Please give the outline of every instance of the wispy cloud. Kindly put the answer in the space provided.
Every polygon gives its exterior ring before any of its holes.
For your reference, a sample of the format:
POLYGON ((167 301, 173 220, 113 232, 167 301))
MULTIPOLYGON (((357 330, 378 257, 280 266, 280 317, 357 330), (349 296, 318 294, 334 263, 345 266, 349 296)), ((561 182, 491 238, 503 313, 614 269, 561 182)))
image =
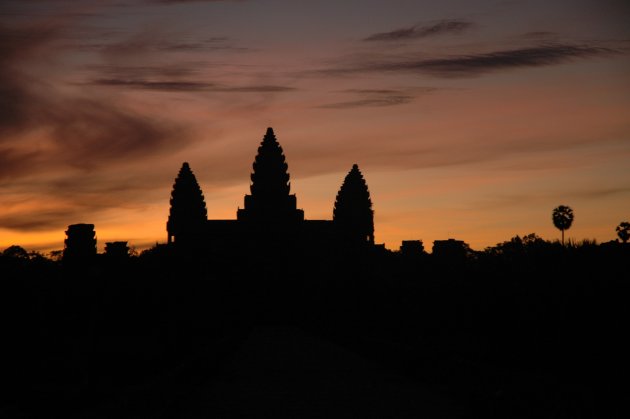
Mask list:
POLYGON ((169 91, 192 92, 199 91, 236 93, 261 92, 265 93, 274 92, 287 92, 297 90, 291 86, 270 85, 265 84, 255 85, 231 86, 222 85, 214 83, 191 81, 171 80, 152 81, 148 80, 128 79, 95 79, 88 83, 90 84, 126 88, 140 89, 162 91, 169 91))
POLYGON ((387 60, 375 61, 367 61, 343 68, 325 70, 331 74, 340 74, 358 72, 414 72, 432 75, 438 77, 469 77, 502 70, 511 70, 521 68, 547 66, 571 62, 577 60, 620 53, 617 49, 596 45, 579 45, 555 43, 528 47, 473 54, 450 56, 442 58, 421 58, 415 59, 407 55, 394 57, 387 60))
POLYGON ((40 153, 38 150, 18 150, 10 145, 4 145, 0 150, 0 180, 6 178, 13 176, 19 176, 31 170, 29 168, 36 160, 40 153))
POLYGON ((190 81, 153 81, 143 80, 121 79, 96 79, 89 82, 89 84, 118 87, 139 89, 169 91, 197 91, 208 90, 215 86, 211 83, 207 83, 190 81))
MULTIPOLYGON (((30 68, 37 66, 41 60, 45 62, 53 59, 56 49, 55 42, 64 28, 60 27, 41 25, 10 28, 0 28, 0 89, 3 93, 0 100, 0 167, 29 167, 34 170, 45 162, 48 170, 55 166, 64 165, 87 168, 98 166, 113 161, 120 161, 140 155, 153 155, 184 146, 187 142, 186 129, 162 118, 158 119, 126 108, 124 104, 101 99, 95 95, 61 93, 53 87, 52 81, 30 73, 30 68), (48 133, 35 144, 18 140, 37 130, 48 133), (181 141, 171 141, 176 137, 181 141)), ((8 175, 7 169, 3 169, 1 174, 8 175)))
POLYGON ((183 51, 237 50, 241 51, 250 49, 231 46, 229 37, 212 37, 200 40, 180 33, 172 33, 161 28, 145 27, 124 39, 119 39, 113 42, 97 44, 92 48, 100 55, 103 64, 93 64, 85 68, 93 74, 84 84, 132 89, 181 92, 207 91, 236 92, 277 92, 293 90, 289 86, 261 85, 232 86, 218 83, 213 80, 206 80, 199 74, 208 72, 208 68, 218 65, 204 61, 187 59, 180 57, 174 58, 168 54, 183 51))
POLYGON ((367 107, 382 107, 400 105, 409 103, 413 100, 413 96, 399 95, 390 95, 349 101, 332 103, 319 106, 320 108, 333 109, 345 109, 367 107))
POLYGON ((29 212, 5 213, 0 215, 0 227, 11 230, 24 231, 43 231, 58 228, 62 228, 68 224, 68 220, 79 218, 84 211, 84 208, 62 208, 53 210, 40 210, 29 212))
POLYGON ((110 42, 87 43, 80 45, 83 48, 93 49, 101 52, 106 55, 115 56, 133 56, 140 53, 145 54, 151 53, 170 52, 209 51, 246 52, 251 52, 250 48, 235 45, 231 39, 221 36, 211 37, 204 39, 199 39, 195 37, 188 37, 183 34, 174 34, 151 28, 151 30, 147 30, 141 31, 126 39, 110 42))
POLYGON ((395 64, 392 69, 401 69, 418 70, 442 76, 456 76, 475 75, 491 71, 514 68, 546 66, 568 62, 578 59, 588 58, 613 53, 612 49, 594 46, 578 46, 562 44, 552 44, 540 46, 492 52, 488 53, 422 61, 416 62, 412 61, 395 64))
POLYGON ((87 67, 88 70, 97 74, 96 79, 113 80, 158 80, 181 81, 196 75, 201 64, 196 62, 179 62, 175 65, 170 64, 138 65, 126 65, 117 63, 108 65, 99 65, 87 67))
POLYGON ((64 56, 69 27, 64 24, 36 22, 0 28, 0 112, 0 182, 3 194, 3 210, 0 216, 0 227, 24 232, 60 229, 71 223, 97 219, 113 208, 139 209, 146 205, 161 186, 160 195, 169 189, 172 178, 161 170, 160 161, 165 155, 173 155, 189 146, 193 142, 192 129, 186 122, 176 123, 165 114, 152 111, 146 112, 121 91, 132 89, 163 91, 242 93, 254 92, 273 93, 293 91, 294 87, 267 83, 259 78, 252 84, 204 81, 198 71, 200 63, 179 62, 175 65, 159 59, 135 61, 132 54, 109 56, 104 65, 93 64, 82 68, 95 77, 77 88, 58 78, 55 66, 64 56))
POLYGON ((425 38, 446 34, 459 33, 473 26, 473 23, 465 20, 443 20, 433 24, 421 26, 417 25, 405 28, 397 29, 392 31, 373 34, 365 38, 364 41, 372 42, 373 41, 401 41, 425 38))
POLYGON ((347 109, 371 107, 386 107, 406 104, 412 102, 417 94, 425 94, 436 90, 436 88, 426 87, 417 87, 403 90, 397 89, 348 89, 341 92, 355 96, 359 96, 359 99, 348 100, 329 103, 318 106, 318 108, 327 109, 347 109))
POLYGON ((87 222, 112 208, 125 209, 140 209, 146 206, 147 201, 157 191, 155 186, 163 183, 163 175, 158 168, 146 168, 140 172, 131 172, 127 169, 133 169, 133 164, 123 164, 104 170, 95 171, 65 170, 47 174, 46 181, 42 182, 38 175, 3 183, 3 211, 0 215, 0 228, 21 231, 38 231, 59 229, 76 222, 87 222))

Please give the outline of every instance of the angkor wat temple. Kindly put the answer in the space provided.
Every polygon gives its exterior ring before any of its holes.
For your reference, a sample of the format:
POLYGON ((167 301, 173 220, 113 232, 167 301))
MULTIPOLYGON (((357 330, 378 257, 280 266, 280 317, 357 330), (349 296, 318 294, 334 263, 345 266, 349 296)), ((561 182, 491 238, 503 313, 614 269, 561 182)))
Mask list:
POLYGON ((374 229, 372 204, 367 185, 356 163, 344 179, 334 204, 332 220, 306 220, 303 209, 298 209, 296 196, 290 193, 290 186, 288 168, 283 151, 276 138, 272 128, 268 128, 255 157, 251 177, 250 194, 245 196, 244 207, 237 210, 236 219, 228 220, 208 220, 204 195, 188 163, 183 163, 172 190, 167 228, 169 244, 212 253, 238 253, 254 251, 268 251, 311 252, 315 250, 342 251, 373 248, 374 244, 374 229))

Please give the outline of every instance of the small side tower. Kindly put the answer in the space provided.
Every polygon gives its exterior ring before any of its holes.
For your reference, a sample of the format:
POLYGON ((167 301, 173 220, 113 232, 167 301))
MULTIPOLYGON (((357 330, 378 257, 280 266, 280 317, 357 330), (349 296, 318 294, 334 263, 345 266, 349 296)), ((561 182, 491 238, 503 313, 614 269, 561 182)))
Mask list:
POLYGON ((273 129, 269 127, 258 149, 258 153, 253 164, 253 172, 251 176, 252 183, 250 187, 251 194, 245 196, 244 209, 239 209, 237 213, 237 220, 259 223, 290 223, 304 220, 304 214, 302 210, 297 209, 296 195, 290 193, 290 186, 288 168, 282 148, 277 141, 273 129))
POLYGON ((64 242, 65 246, 63 254, 63 261, 67 263, 76 264, 88 263, 94 259, 97 253, 97 240, 94 228, 94 224, 74 224, 69 226, 65 233, 67 237, 64 242))
POLYGON ((351 170, 347 175, 337 195, 333 211, 333 221, 340 234, 342 234, 347 241, 359 244, 374 244, 374 228, 372 203, 367 185, 356 163, 351 170))
POLYGON ((128 246, 128 242, 124 241, 117 241, 113 242, 106 242, 105 251, 105 255, 108 259, 117 261, 122 260, 128 259, 130 255, 129 254, 130 249, 128 246))
POLYGON ((203 194, 194 174, 191 170, 188 163, 184 162, 175 181, 171 195, 170 204, 171 204, 170 211, 167 223, 168 243, 192 239, 201 235, 205 226, 207 219, 207 210, 203 194))

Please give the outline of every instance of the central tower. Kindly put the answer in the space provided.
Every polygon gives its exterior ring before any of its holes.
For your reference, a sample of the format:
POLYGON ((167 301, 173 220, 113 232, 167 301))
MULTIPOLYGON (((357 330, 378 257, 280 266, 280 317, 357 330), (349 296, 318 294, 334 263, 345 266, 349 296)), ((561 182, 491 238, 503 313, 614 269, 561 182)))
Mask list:
POLYGON ((290 223, 304 220, 304 214, 302 210, 297 209, 296 195, 290 193, 290 186, 288 168, 282 148, 278 143, 272 128, 268 128, 266 133, 258 149, 258 153, 253 164, 253 172, 251 176, 250 195, 245 195, 244 208, 237 211, 237 220, 264 224, 271 223, 290 223))

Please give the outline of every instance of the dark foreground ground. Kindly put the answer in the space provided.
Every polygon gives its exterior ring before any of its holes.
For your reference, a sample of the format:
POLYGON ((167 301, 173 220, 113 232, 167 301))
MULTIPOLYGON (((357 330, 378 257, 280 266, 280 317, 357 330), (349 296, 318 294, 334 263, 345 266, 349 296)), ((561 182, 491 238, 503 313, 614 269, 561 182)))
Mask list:
POLYGON ((628 291, 628 247, 596 246, 566 249, 550 246, 482 254, 463 260, 437 260, 427 256, 409 258, 388 254, 355 255, 350 258, 321 260, 307 257, 246 260, 211 259, 190 255, 177 255, 166 249, 125 261, 99 261, 72 267, 41 260, 0 260, 3 338, 1 418, 111 418, 365 417, 384 418, 565 418, 626 417, 620 407, 625 395, 617 382, 625 377, 628 291))

